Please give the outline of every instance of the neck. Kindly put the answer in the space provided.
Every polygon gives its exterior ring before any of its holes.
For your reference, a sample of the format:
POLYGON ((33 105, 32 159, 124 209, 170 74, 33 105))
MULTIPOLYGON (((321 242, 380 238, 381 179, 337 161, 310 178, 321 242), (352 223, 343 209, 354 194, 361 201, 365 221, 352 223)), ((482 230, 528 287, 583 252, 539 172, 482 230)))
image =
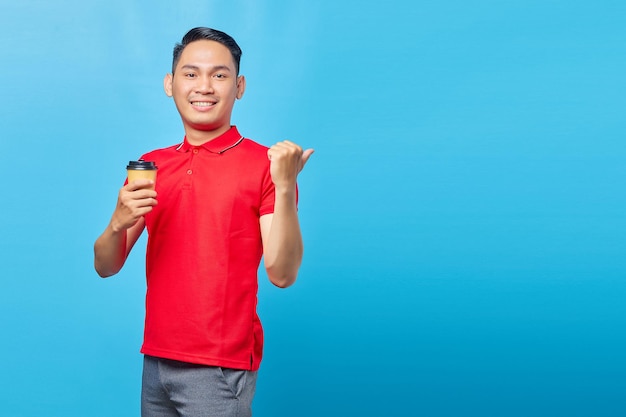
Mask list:
POLYGON ((195 146, 199 146, 212 140, 222 135, 228 131, 231 127, 229 124, 214 130, 199 130, 187 127, 186 126, 185 132, 188 143, 195 146))

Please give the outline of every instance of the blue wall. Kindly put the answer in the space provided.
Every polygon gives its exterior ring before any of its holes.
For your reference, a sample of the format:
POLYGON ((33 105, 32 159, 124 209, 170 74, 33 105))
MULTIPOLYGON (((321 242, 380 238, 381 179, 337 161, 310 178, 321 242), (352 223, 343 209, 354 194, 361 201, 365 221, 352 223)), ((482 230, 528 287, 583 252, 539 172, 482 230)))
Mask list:
POLYGON ((8 416, 138 416, 144 290, 142 239, 119 276, 101 281, 92 269, 92 244, 108 221, 125 174, 125 163, 146 151, 182 140, 182 127, 172 102, 162 93, 162 78, 171 65, 171 48, 191 26, 212 26, 234 35, 244 50, 242 69, 249 83, 245 98, 237 103, 233 121, 245 135, 267 145, 286 137, 317 151, 300 177, 300 210, 307 254, 297 285, 287 290, 274 289, 262 274, 259 307, 268 339, 254 406, 256 416, 494 416, 626 416, 626 307, 625 215, 626 5, 620 1, 456 0, 400 2, 348 1, 183 1, 175 2, 2 0, 0 7, 1 95, 0 110, 0 176, 4 192, 0 198, 1 327, 0 414, 8 416))

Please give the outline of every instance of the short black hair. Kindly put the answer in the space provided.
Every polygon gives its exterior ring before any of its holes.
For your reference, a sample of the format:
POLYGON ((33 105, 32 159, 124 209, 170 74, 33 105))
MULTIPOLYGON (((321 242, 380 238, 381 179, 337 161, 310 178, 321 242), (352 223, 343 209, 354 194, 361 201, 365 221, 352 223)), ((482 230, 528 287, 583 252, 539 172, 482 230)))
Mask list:
POLYGON ((239 69, 242 52, 239 46, 233 38, 224 32, 215 29, 204 27, 197 27, 192 29, 183 37, 181 42, 176 44, 173 51, 172 75, 174 73, 182 52, 187 45, 195 41, 202 40, 209 40, 218 42, 228 48, 231 53, 236 69, 236 74, 239 75, 239 69))

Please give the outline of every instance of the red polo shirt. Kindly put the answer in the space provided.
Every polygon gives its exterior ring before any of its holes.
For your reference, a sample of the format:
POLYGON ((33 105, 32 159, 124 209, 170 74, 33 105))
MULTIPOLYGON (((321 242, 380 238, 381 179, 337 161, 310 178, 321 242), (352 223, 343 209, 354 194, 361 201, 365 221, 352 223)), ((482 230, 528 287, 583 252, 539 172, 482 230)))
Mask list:
POLYGON ((262 356, 263 338, 262 327, 256 312, 258 283, 257 272, 262 255, 262 246, 259 217, 274 211, 274 188, 270 174, 267 148, 241 136, 234 126, 223 135, 201 146, 192 146, 186 140, 181 144, 147 153, 142 159, 155 162, 158 167, 156 186, 158 204, 145 218, 148 235, 146 262, 147 288, 144 342, 141 351, 145 354, 187 362, 241 369, 258 370, 262 356))

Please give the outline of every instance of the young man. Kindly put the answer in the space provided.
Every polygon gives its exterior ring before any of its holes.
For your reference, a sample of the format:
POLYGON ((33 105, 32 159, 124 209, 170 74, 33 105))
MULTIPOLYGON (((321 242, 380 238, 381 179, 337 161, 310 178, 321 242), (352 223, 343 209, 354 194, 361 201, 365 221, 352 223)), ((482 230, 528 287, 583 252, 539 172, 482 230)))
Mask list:
POLYGON ((245 79, 239 72, 241 49, 226 33, 207 28, 195 28, 188 32, 174 50, 172 73, 164 77, 165 94, 173 98, 185 129, 183 143, 146 153, 141 159, 155 162, 158 167, 157 181, 137 180, 121 188, 111 221, 95 243, 95 270, 104 278, 119 272, 144 228, 148 231, 146 266, 147 285, 144 342, 141 350, 144 355, 141 416, 249 416, 262 354, 263 332, 256 312, 257 294, 257 272, 261 257, 271 282, 282 289, 294 283, 302 258, 303 247, 297 212, 296 178, 313 152, 288 141, 279 142, 268 149, 242 136, 230 122, 233 104, 245 94, 245 79))

